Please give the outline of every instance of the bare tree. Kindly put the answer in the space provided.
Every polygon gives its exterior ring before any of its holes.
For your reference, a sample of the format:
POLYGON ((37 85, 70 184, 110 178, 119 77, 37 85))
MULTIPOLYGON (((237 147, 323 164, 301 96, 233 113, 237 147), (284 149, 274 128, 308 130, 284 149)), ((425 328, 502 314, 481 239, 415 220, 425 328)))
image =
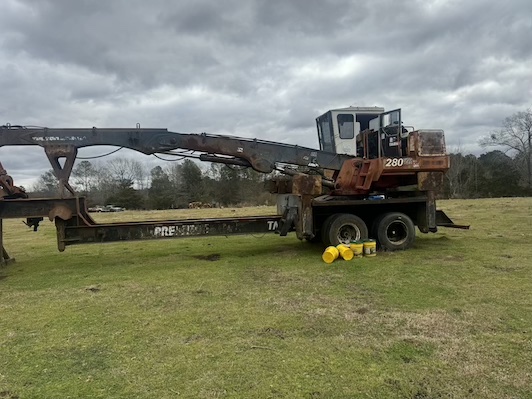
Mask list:
POLYGON ((498 131, 492 133, 488 136, 481 139, 480 144, 483 146, 499 146, 504 148, 506 152, 514 153, 513 154, 517 160, 521 160, 523 166, 524 178, 528 189, 532 189, 532 107, 525 111, 518 112, 507 118, 503 121, 502 128, 498 131))
POLYGON ((97 179, 98 172, 93 166, 90 161, 82 160, 72 171, 72 175, 75 179, 75 183, 86 195, 92 190, 95 185, 96 177, 97 179))
POLYGON ((114 181, 120 183, 120 182, 129 181, 134 182, 138 187, 139 185, 143 186, 145 182, 145 178, 146 174, 143 165, 138 161, 133 159, 125 158, 116 158, 107 162, 106 167, 114 181))
POLYGON ((36 193, 37 193, 41 196, 53 196, 57 195, 59 190, 58 181, 53 172, 54 171, 50 169, 44 173, 40 176, 38 181, 31 187, 30 191, 36 193))
POLYGON ((450 156, 451 166, 449 170, 445 175, 447 189, 446 187, 447 195, 451 198, 464 198, 475 197, 478 190, 477 177, 477 159, 474 155, 470 154, 464 156, 459 152, 457 153, 451 153, 450 156))

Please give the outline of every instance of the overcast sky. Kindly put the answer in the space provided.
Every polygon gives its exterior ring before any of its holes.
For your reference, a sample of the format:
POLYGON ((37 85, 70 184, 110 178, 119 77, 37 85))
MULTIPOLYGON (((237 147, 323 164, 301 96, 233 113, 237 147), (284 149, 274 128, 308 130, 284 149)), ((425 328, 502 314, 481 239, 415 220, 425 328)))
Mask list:
MULTIPOLYGON (((504 118, 532 106, 532 0, 481 1, 399 0, 149 0, 0 0, 0 123, 63 127, 135 127, 162 127, 181 132, 204 132, 253 137, 318 148, 314 118, 331 108, 353 106, 382 106, 387 109, 403 108, 403 123, 421 128, 444 128, 449 149, 481 154, 478 138, 498 128, 504 118)), ((17 184, 27 185, 50 167, 42 148, 4 147, 0 149, 0 160, 17 184)), ((142 157, 150 166, 155 161, 142 157)))

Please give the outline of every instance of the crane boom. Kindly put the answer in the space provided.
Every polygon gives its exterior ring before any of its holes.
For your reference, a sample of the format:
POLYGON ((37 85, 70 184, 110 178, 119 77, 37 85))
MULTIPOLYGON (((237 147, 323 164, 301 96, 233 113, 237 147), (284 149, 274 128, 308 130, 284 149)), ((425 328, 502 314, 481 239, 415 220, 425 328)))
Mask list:
POLYGON ((128 148, 145 154, 170 153, 174 150, 188 150, 201 152, 206 155, 205 159, 216 161, 216 157, 220 156, 219 162, 229 163, 227 157, 233 157, 236 163, 251 167, 259 172, 269 173, 274 170, 277 163, 305 166, 310 165, 326 169, 340 170, 345 161, 353 157, 349 155, 340 154, 294 145, 263 140, 201 133, 183 133, 171 132, 164 128, 58 128, 38 128, 8 125, 0 127, 0 146, 11 145, 37 145, 45 148, 47 153, 53 153, 54 149, 62 149, 61 157, 68 147, 74 151, 79 148, 100 145, 109 145, 128 148))

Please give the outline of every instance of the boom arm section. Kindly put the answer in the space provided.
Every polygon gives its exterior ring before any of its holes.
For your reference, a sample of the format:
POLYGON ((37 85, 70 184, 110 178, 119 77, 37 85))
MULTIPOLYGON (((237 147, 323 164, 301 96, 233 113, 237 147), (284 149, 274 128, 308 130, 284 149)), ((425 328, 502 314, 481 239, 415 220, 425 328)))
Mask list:
POLYGON ((36 145, 44 147, 53 167, 58 158, 69 158, 69 153, 74 160, 78 148, 101 145, 109 145, 128 148, 147 154, 162 153, 171 155, 173 150, 189 150, 202 152, 200 159, 211 161, 249 166, 259 172, 268 173, 274 170, 277 163, 307 166, 312 165, 323 169, 340 170, 344 161, 353 158, 349 155, 332 153, 304 147, 262 140, 220 135, 170 132, 166 129, 140 128, 129 129, 125 128, 62 128, 58 129, 15 126, 0 126, 0 146, 11 145, 36 145))

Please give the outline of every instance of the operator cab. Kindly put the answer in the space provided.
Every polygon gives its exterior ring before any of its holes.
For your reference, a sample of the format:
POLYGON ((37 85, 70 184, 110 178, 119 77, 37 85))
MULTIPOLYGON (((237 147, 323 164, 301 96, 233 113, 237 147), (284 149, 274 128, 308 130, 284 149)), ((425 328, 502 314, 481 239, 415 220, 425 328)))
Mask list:
POLYGON ((407 141, 409 132, 401 123, 401 109, 384 112, 384 108, 378 107, 348 107, 339 109, 331 110, 316 119, 320 146, 320 150, 337 153, 348 154, 369 159, 383 157, 398 157, 405 156, 407 151, 407 141))
POLYGON ((379 116, 384 112, 384 108, 378 107, 349 107, 331 110, 320 116, 316 119, 320 148, 320 150, 337 153, 353 155, 357 156, 357 141, 356 139, 360 132, 370 128, 370 121, 379 121, 379 116))

